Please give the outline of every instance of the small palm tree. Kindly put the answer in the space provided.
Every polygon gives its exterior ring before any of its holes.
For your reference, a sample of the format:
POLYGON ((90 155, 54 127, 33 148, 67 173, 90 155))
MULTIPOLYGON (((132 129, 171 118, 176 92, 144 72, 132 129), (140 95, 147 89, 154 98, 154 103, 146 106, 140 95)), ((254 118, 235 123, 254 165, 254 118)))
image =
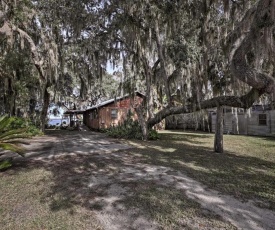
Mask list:
MULTIPOLYGON (((22 147, 18 145, 25 142, 21 139, 24 138, 30 137, 30 133, 29 135, 26 128, 21 128, 11 129, 10 124, 16 119, 13 117, 2 116, 1 118, 0 116, 0 148, 11 151, 17 153, 22 156, 24 156, 25 149, 22 147)), ((12 159, 8 158, 1 161, 0 162, 0 170, 6 169, 12 165, 11 163, 12 159)))

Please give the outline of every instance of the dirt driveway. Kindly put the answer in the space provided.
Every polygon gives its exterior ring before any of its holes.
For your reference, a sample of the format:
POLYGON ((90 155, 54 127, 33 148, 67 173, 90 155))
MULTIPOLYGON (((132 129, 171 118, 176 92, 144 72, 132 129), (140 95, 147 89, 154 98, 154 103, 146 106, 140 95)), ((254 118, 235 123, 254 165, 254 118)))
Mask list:
MULTIPOLYGON (((127 145, 118 140, 108 138, 103 134, 88 131, 84 132, 72 131, 50 131, 45 136, 32 139, 31 144, 26 146, 28 150, 27 159, 37 162, 43 162, 43 165, 54 171, 54 182, 51 189, 54 193, 58 193, 74 204, 79 205, 93 211, 103 228, 108 230, 129 229, 163 229, 158 220, 163 216, 158 216, 153 219, 139 208, 139 203, 146 202, 142 192, 151 187, 159 187, 156 193, 174 191, 181 196, 195 201, 200 204, 201 213, 186 219, 181 219, 170 229, 271 229, 275 229, 275 216, 274 212, 256 207, 251 203, 243 203, 229 196, 222 195, 215 191, 209 189, 200 183, 171 168, 167 167, 146 164, 139 161, 142 156, 128 154, 133 146, 127 145), (137 199, 132 199, 136 193, 141 194, 137 199)), ((165 210, 158 210, 163 215, 171 215, 165 210)), ((153 204, 147 204, 148 208, 153 204)), ((169 212, 174 213, 172 208, 169 212)))
POLYGON ((31 141, 31 145, 24 146, 28 149, 26 156, 28 158, 45 159, 53 159, 62 156, 90 155, 97 153, 110 153, 115 151, 127 149, 131 147, 127 145, 116 139, 106 138, 106 135, 98 132, 86 131, 78 131, 56 130, 46 131, 46 135, 44 136, 33 138, 31 141))

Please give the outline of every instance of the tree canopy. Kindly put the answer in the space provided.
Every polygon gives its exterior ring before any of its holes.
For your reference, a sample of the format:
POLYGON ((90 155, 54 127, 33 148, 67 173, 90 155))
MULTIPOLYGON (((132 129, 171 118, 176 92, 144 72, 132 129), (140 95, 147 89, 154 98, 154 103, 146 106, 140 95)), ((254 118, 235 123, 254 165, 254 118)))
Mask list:
POLYGON ((257 101, 268 102, 274 101, 275 76, 274 47, 275 0, 225 0, 221 1, 209 0, 188 1, 184 0, 138 0, 98 0, 60 1, 46 0, 36 1, 32 0, 8 1, 0 0, 0 55, 1 99, 0 104, 2 112, 14 115, 21 109, 30 117, 34 116, 33 104, 40 103, 44 106, 39 113, 42 126, 50 100, 70 100, 74 86, 78 86, 80 90, 80 99, 94 101, 101 96, 111 96, 138 90, 146 95, 146 106, 137 109, 140 122, 144 128, 144 136, 148 135, 147 130, 170 114, 188 113, 199 110, 225 106, 248 108, 257 101), (111 81, 115 87, 108 87, 111 81), (110 74, 110 68, 115 72, 110 74))

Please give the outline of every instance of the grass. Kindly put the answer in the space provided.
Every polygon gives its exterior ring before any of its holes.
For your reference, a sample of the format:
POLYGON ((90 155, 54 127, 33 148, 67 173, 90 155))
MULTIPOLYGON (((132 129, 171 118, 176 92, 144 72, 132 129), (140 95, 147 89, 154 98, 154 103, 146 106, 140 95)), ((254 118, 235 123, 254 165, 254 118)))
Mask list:
POLYGON ((203 208, 196 202, 187 198, 183 193, 174 189, 161 186, 156 186, 156 184, 148 184, 143 184, 136 185, 134 194, 124 201, 127 208, 135 207, 142 211, 142 215, 149 216, 152 221, 157 223, 160 229, 168 230, 185 229, 237 229, 232 225, 224 221, 220 216, 216 215, 209 211, 203 208))
MULTIPOLYGON (((104 229, 100 224, 95 213, 111 208, 103 202, 119 194, 119 190, 110 195, 112 188, 119 188, 126 193, 113 203, 114 207, 124 207, 125 212, 136 210, 136 219, 143 216, 156 225, 161 229, 236 229, 222 218, 203 208, 195 201, 190 199, 182 192, 171 186, 164 186, 151 179, 138 177, 140 163, 161 166, 169 166, 172 170, 177 170, 222 193, 232 195, 241 200, 253 199, 258 205, 266 208, 275 209, 275 138, 224 135, 225 154, 217 154, 213 152, 213 134, 201 133, 162 131, 158 141, 131 141, 135 148, 115 153, 120 156, 115 158, 107 154, 97 154, 59 157, 51 161, 31 160, 23 160, 16 163, 12 168, 0 173, 0 229, 100 229, 104 229), (89 187, 91 183, 91 176, 96 178, 97 186, 89 187), (128 174, 123 172, 128 169, 128 174)), ((62 146, 67 144, 73 140, 68 137, 68 143, 63 140, 62 146)), ((68 135, 72 132, 57 132, 61 135, 68 135)), ((45 150, 50 151, 50 146, 45 146, 45 150)), ((94 136, 87 135, 87 141, 94 136)), ((62 147, 56 144, 55 149, 62 147)), ((128 229, 134 229, 130 225, 128 229)), ((74 142, 78 143, 75 138, 74 142)))
POLYGON ((32 229, 73 229, 93 229, 97 230, 102 229, 94 216, 85 209, 72 204, 70 200, 58 194, 54 194, 50 197, 47 195, 50 194, 53 181, 53 176, 51 172, 44 168, 33 168, 33 169, 16 172, 11 170, 2 174, 5 176, 1 175, 0 186, 0 214, 1 218, 0 225, 0 229, 6 230, 13 229, 31 230, 32 229))
POLYGON ((213 153, 213 148, 214 134, 173 131, 162 131, 160 134, 160 140, 156 141, 148 141, 147 143, 135 141, 131 142, 136 148, 131 150, 131 154, 141 157, 142 161, 150 164, 166 166, 183 172, 211 188, 226 194, 232 195, 241 200, 254 200, 258 205, 266 208, 275 209, 275 138, 232 135, 224 135, 224 144, 225 152, 222 154, 213 153))

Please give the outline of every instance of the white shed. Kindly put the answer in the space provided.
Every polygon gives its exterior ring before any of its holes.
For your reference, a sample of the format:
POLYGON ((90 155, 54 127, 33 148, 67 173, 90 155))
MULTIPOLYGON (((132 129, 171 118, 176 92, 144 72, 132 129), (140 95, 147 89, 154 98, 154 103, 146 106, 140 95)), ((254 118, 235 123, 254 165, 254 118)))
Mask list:
MULTIPOLYGON (((240 109, 228 108, 224 108, 224 133, 240 134, 247 135, 271 136, 275 136, 275 110, 270 109, 263 106, 256 105, 247 111, 240 109)), ((212 132, 215 132, 216 120, 216 114, 214 111, 211 115, 211 128, 212 132)))

